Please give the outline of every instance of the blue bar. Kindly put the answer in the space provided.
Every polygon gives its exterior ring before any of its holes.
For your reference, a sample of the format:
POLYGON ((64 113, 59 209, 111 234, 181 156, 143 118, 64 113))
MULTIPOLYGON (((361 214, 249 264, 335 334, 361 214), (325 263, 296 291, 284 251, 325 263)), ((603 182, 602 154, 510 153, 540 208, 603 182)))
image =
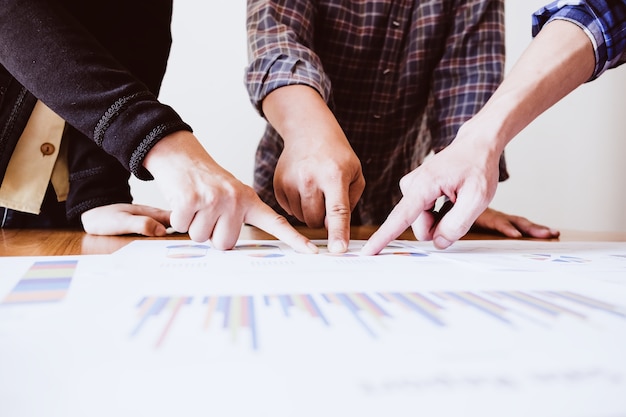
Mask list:
POLYGON ((72 279, 70 278, 55 278, 53 279, 24 279, 18 282, 11 292, 18 292, 41 291, 51 290, 68 289, 70 286, 72 279))
MULTIPOLYGON (((496 314, 489 310, 471 301, 466 299, 458 294, 453 292, 446 292, 444 293, 464 303, 469 306, 473 307, 497 319, 498 320, 510 325, 512 324, 511 322, 500 315, 496 314)), ((485 302, 489 302, 486 299, 485 302)))
POLYGON ((543 312, 547 313, 553 316, 559 316, 560 312, 549 309, 531 302, 513 294, 502 291, 498 291, 496 294, 512 299, 531 307, 543 312))
MULTIPOLYGON (((148 311, 144 314, 140 321, 131 333, 131 338, 137 335, 148 320, 152 316, 157 316, 162 310, 166 303, 168 299, 167 297, 159 297, 152 305, 148 311)), ((146 299, 145 297, 140 304, 142 304, 146 299)))
POLYGON ((293 305, 290 296, 286 295, 279 295, 278 297, 285 316, 289 318, 289 307, 293 305))
POLYGON ((221 296, 219 297, 218 306, 218 311, 222 312, 224 316, 223 327, 225 329, 229 327, 230 311, 230 305, 231 297, 229 296, 221 296))
POLYGON ((379 338, 374 331, 368 326, 358 314, 359 309, 347 296, 346 294, 339 293, 335 295, 339 298, 339 299, 349 310, 353 314, 354 318, 358 321, 367 332, 371 336, 375 339, 379 338))
POLYGON ((256 326, 256 321, 254 307, 254 300, 252 296, 246 297, 248 305, 248 320, 251 333, 252 345, 254 350, 258 350, 258 338, 256 326))
MULTIPOLYGON (((573 295, 569 295, 565 292, 557 292, 547 291, 546 293, 556 296, 593 309, 603 311, 617 316, 621 318, 626 318, 626 315, 617 311, 612 310, 608 308, 604 308, 597 305, 598 304, 603 304, 607 305, 607 303, 603 303, 599 301, 586 297, 580 295, 575 293, 570 293, 573 295), (582 300, 575 297, 580 297, 589 300, 589 301, 582 300)), ((614 306, 608 305, 612 307, 614 306)))
POLYGON ((392 293, 392 297, 393 296, 400 302, 414 311, 420 314, 435 324, 439 326, 445 327, 447 325, 437 317, 433 315, 429 312, 413 302, 404 295, 400 293, 392 293))
POLYGON ((312 306, 319 317, 324 323, 325 325, 330 326, 330 324, 323 314, 319 307, 311 295, 307 294, 305 296, 312 306))

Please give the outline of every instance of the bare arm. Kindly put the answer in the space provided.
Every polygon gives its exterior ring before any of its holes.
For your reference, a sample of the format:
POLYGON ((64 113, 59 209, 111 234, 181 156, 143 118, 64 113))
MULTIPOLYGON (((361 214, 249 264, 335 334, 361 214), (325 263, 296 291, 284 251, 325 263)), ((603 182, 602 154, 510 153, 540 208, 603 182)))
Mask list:
POLYGON ((590 78, 595 64, 594 52, 588 36, 575 24, 565 21, 556 20, 546 25, 522 55, 509 74, 483 108, 475 116, 462 126, 452 144, 402 179, 401 186, 403 197, 384 223, 368 242, 362 251, 367 254, 375 254, 411 225, 418 239, 427 240, 432 239, 437 247, 445 248, 464 235, 476 219, 487 207, 496 192, 498 173, 498 160, 506 145, 523 129, 542 113, 590 78), (434 219, 429 210, 438 198, 445 195, 456 205, 432 228, 434 219))
POLYGON ((590 78, 594 69, 595 59, 592 45, 586 34, 575 24, 562 20, 557 20, 548 24, 537 36, 522 55, 504 81, 481 111, 467 124, 485 124, 500 121, 499 131, 494 132, 498 150, 503 151, 505 146, 523 129, 537 117, 590 78))

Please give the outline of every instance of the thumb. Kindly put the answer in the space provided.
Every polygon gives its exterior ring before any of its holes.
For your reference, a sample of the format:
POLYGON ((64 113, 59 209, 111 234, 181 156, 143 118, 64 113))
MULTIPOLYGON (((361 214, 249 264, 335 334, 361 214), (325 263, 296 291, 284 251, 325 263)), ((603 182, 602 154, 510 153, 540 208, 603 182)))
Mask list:
POLYGON ((129 214, 128 216, 124 216, 123 221, 120 221, 119 226, 119 231, 115 234, 124 234, 133 233, 151 237, 164 236, 167 234, 165 225, 151 217, 142 215, 135 215, 129 214))

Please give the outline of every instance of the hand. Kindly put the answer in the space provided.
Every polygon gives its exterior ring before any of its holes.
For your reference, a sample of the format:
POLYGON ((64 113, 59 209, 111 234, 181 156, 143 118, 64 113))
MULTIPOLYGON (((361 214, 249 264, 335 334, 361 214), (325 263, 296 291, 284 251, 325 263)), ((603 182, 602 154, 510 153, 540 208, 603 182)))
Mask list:
POLYGON ((500 149, 490 147, 488 142, 483 143, 470 137, 463 137, 463 127, 454 142, 442 151, 428 159, 419 167, 402 178, 400 184, 403 197, 382 225, 371 237, 363 248, 362 253, 369 255, 377 254, 392 240, 411 226, 417 239, 425 241, 433 240, 436 247, 442 249, 447 247, 467 233, 475 220, 486 208, 494 196, 498 182, 500 149), (446 196, 455 205, 437 222, 432 210, 438 197, 446 196))
POLYGON ((403 191, 404 197, 381 227, 370 239, 362 250, 364 254, 376 254, 389 242, 394 239, 411 225, 418 239, 432 238, 436 247, 444 249, 467 232, 471 224, 487 206, 495 193, 498 175, 498 159, 505 147, 516 135, 539 115, 587 80, 592 76, 595 62, 594 51, 585 33, 569 21, 556 21, 544 27, 513 67, 507 76, 482 109, 461 127, 453 143, 419 168, 405 177, 403 191), (429 211, 436 199, 445 194, 455 205, 433 229, 434 219, 429 211))
POLYGON ((97 235, 107 235, 140 234, 146 236, 162 236, 166 235, 166 228, 169 224, 170 212, 165 210, 142 205, 119 203, 94 208, 85 212, 81 215, 81 220, 85 231, 90 234, 97 235))
POLYGON ((333 140, 334 145, 326 144, 321 139, 311 143, 304 140, 292 143, 286 146, 279 159, 274 176, 274 190, 278 202, 286 211, 311 227, 320 227, 324 226, 328 229, 329 251, 339 253, 346 251, 349 238, 351 213, 360 197, 365 185, 365 181, 362 174, 360 162, 343 135, 333 140))
POLYGON ((285 218, 274 212, 270 207, 263 203, 251 187, 245 185, 214 161, 191 132, 181 131, 169 135, 157 143, 144 159, 144 166, 151 172, 168 201, 172 210, 170 218, 171 226, 178 232, 188 232, 192 240, 202 242, 210 239, 214 247, 224 250, 234 248, 244 222, 263 229, 302 253, 316 253, 318 248, 288 224, 285 218))
POLYGON ((530 237, 543 239, 558 238, 560 234, 559 231, 545 226, 536 224, 523 217, 511 215, 487 208, 475 221, 473 228, 483 231, 500 233, 505 236, 512 238, 530 237))
POLYGON ((285 146, 277 164, 274 176, 274 189, 277 201, 286 211, 311 227, 320 227, 324 224, 328 230, 328 247, 330 252, 341 253, 347 250, 350 234, 350 216, 360 197, 365 186, 365 180, 362 173, 360 161, 352 149, 343 131, 332 113, 318 92, 308 86, 300 85, 293 85, 279 88, 271 92, 263 101, 263 109, 268 120, 283 138, 285 146))

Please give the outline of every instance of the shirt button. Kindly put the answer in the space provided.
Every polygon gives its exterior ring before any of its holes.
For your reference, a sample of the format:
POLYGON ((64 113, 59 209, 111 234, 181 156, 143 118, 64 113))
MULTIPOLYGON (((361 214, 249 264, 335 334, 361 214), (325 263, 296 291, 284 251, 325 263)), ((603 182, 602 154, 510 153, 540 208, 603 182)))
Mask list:
POLYGON ((375 119, 381 119, 381 115, 379 114, 374 114, 373 117, 375 119))
POLYGON ((398 27, 400 26, 400 22, 398 20, 394 20, 393 19, 392 24, 394 27, 398 27))
POLYGON ((392 71, 388 68, 383 71, 383 75, 386 75, 390 73, 392 71))
POLYGON ((41 145, 40 150, 44 156, 48 156, 54 154, 55 150, 55 146, 53 144, 49 143, 45 143, 41 145))

